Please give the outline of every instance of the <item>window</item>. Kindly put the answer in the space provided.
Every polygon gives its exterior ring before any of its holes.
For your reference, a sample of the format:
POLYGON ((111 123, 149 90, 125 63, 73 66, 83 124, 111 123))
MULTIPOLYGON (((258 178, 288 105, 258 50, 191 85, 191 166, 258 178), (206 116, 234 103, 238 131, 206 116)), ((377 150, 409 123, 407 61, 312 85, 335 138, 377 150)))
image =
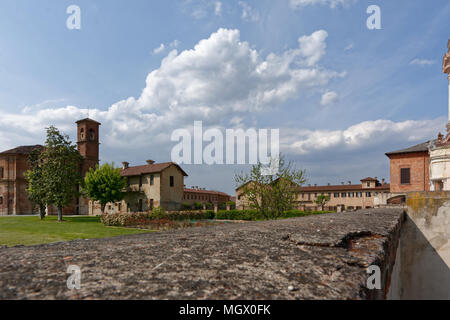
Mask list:
POLYGON ((401 184, 410 184, 410 168, 401 168, 400 177, 401 175, 401 184))
POLYGON ((144 200, 140 199, 139 200, 138 207, 139 205, 138 211, 141 212, 143 211, 143 201, 144 200))
POLYGON ((140 176, 139 177, 139 187, 142 187, 143 181, 142 175, 140 176))
POLYGON ((118 211, 121 212, 121 203, 118 203, 118 211))
POLYGON ((371 195, 372 197, 371 192, 366 192, 366 197, 371 197, 371 195))
POLYGON ((366 186, 369 187, 370 187, 370 182, 366 182, 366 186))
POLYGON ((84 140, 85 135, 84 132, 84 128, 81 128, 80 133, 80 139, 81 141, 84 140))
POLYGON ((152 210, 154 206, 154 199, 150 199, 150 210, 152 210))
POLYGON ((334 197, 337 198, 339 198, 339 193, 334 193, 334 197))
POLYGON ((0 179, 3 179, 4 177, 4 168, 2 167, 0 167, 0 179))
POLYGON ((0 196, 0 205, 3 204, 3 197, 0 196))
POLYGON ((346 198, 347 194, 345 193, 341 193, 341 196, 342 198, 346 198))
POLYGON ((154 175, 151 175, 150 178, 150 185, 154 185, 154 175))
POLYGON ((170 187, 174 187, 174 176, 170 176, 170 187))
POLYGON ((94 141, 95 139, 95 131, 92 129, 90 129, 89 132, 89 137, 91 141, 94 141))

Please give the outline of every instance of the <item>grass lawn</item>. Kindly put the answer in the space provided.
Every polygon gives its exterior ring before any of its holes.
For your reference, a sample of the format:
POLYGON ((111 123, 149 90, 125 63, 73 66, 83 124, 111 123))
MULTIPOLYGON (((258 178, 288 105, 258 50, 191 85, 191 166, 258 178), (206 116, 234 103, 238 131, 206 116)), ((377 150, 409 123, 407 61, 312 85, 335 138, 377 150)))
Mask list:
POLYGON ((13 217, 0 217, 0 245, 14 246, 15 245, 31 245, 79 239, 103 238, 116 236, 149 232, 148 230, 143 230, 115 227, 107 227, 102 224, 99 217, 64 217, 64 221, 60 223, 55 216, 46 217, 42 222, 38 216, 26 217, 15 216, 13 217))

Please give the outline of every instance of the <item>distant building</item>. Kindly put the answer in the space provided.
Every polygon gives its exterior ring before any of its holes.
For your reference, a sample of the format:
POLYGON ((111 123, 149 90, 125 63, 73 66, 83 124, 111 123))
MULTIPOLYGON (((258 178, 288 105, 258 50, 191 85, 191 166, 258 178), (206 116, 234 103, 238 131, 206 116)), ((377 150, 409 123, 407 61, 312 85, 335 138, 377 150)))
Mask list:
MULTIPOLYGON (((146 165, 130 167, 128 162, 123 162, 123 167, 121 172, 121 176, 127 178, 127 186, 124 200, 115 204, 114 212, 143 212, 151 210, 156 207, 160 207, 166 210, 180 210, 182 201, 184 189, 184 177, 188 176, 182 168, 177 164, 172 162, 162 163, 156 163, 152 160, 148 160, 146 165)), ((110 205, 107 209, 111 210, 113 209, 110 205)), ((93 212, 97 214, 100 212, 93 212)))
MULTIPOLYGON (((380 183, 378 179, 369 177, 361 180, 361 184, 353 184, 349 181, 348 184, 320 186, 299 186, 299 194, 296 203, 296 209, 305 211, 312 210, 319 210, 322 208, 315 202, 320 195, 330 196, 330 200, 324 205, 324 209, 334 211, 355 210, 375 207, 374 199, 381 194, 385 194, 389 193, 390 187, 384 180, 380 183)), ((244 185, 236 189, 236 204, 239 209, 249 209, 250 203, 243 194, 244 185)))
POLYGON ((28 158, 31 152, 36 150, 41 151, 45 148, 41 145, 36 145, 32 146, 23 146, 8 150, 0 153, 0 215, 6 215, 29 214, 33 213, 33 207, 29 199, 26 191, 27 185, 27 181, 25 180, 24 173, 29 169, 28 158))
POLYGON ((300 187, 300 192, 297 203, 297 208, 304 211, 311 210, 319 210, 322 208, 317 204, 315 202, 320 195, 326 195, 331 199, 324 206, 324 210, 336 211, 357 210, 375 207, 374 199, 381 194, 389 193, 390 187, 384 180, 380 183, 377 178, 369 177, 361 180, 361 184, 343 183, 341 185, 311 186, 300 187))
POLYGON ((224 206, 228 202, 232 200, 231 196, 223 192, 211 190, 207 190, 196 187, 189 188, 185 188, 183 198, 183 204, 188 204, 192 206, 196 203, 199 203, 205 206, 209 204, 215 206, 224 206))
MULTIPOLYGON (((31 152, 35 150, 43 151, 44 147, 40 145, 23 146, 8 150, 0 153, 0 215, 20 215, 37 213, 31 202, 28 199, 28 195, 26 191, 27 185, 24 174, 29 169, 28 158, 31 152)), ((83 161, 80 167, 80 172, 83 177, 90 168, 94 168, 99 161, 99 129, 100 123, 88 118, 77 121, 77 142, 78 150, 83 158, 83 161)), ((89 200, 83 197, 74 199, 72 204, 62 209, 64 214, 77 214, 84 215, 88 214, 89 204, 89 200)), ((57 212, 55 208, 49 207, 49 214, 53 214, 57 212)))

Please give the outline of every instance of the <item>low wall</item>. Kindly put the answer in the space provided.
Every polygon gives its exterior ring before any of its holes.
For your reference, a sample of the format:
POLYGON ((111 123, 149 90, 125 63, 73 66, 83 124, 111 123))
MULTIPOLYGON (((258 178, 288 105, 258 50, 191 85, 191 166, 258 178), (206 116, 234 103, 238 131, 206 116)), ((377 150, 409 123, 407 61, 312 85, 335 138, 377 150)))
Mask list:
POLYGON ((282 220, 223 225, 215 227, 203 227, 102 239, 81 240, 27 247, 0 248, 0 299, 215 299, 380 299, 384 299, 388 296, 404 215, 403 209, 372 209, 353 212, 327 214, 282 220), (67 269, 69 265, 79 266, 81 273, 81 289, 75 291, 67 289, 67 269), (379 266, 381 288, 371 288, 367 285, 371 275, 366 272, 370 266, 379 266))
POLYGON ((407 215, 403 226, 392 279, 392 283, 388 298, 393 299, 450 299, 450 193, 422 192, 424 193, 412 193, 407 196, 407 215))

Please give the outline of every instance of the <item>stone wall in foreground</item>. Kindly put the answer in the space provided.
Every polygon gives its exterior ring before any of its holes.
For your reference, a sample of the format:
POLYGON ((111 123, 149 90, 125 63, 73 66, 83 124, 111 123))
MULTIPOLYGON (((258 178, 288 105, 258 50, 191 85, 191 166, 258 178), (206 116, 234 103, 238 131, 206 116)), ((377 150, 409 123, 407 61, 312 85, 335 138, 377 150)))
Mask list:
POLYGON ((405 213, 400 209, 373 209, 353 212, 312 216, 284 220, 233 224, 118 237, 107 239, 80 240, 28 247, 1 248, 0 254, 0 299, 218 299, 383 299, 387 297, 399 237, 405 213), (82 271, 81 289, 77 291, 67 290, 66 281, 69 276, 66 272, 69 265, 78 265, 82 271), (368 273, 367 268, 375 264, 381 268, 381 290, 367 288, 368 273))

